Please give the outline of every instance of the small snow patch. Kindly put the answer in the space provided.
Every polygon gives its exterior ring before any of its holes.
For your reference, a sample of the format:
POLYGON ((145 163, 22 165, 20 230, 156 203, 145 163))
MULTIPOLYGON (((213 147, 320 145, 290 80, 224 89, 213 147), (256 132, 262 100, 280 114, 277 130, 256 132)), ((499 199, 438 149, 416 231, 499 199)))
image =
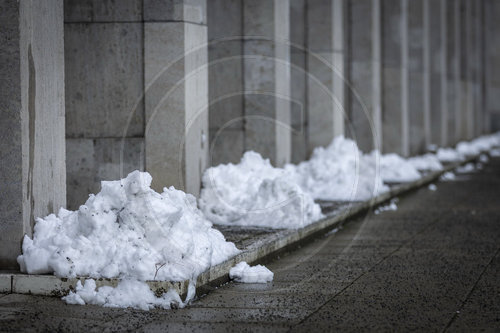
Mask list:
POLYGON ((457 167, 456 170, 457 173, 470 173, 474 171, 475 169, 475 167, 473 163, 468 163, 463 166, 457 167))
POLYGON ((373 212, 377 215, 383 212, 388 211, 395 211, 397 210, 397 206, 396 203, 400 200, 397 198, 393 198, 388 205, 380 206, 373 212))
POLYGON ((432 191, 436 191, 437 190, 437 186, 434 184, 430 184, 428 187, 428 189, 432 191))
POLYGON ((456 177, 454 173, 449 171, 447 172, 446 172, 440 176, 440 180, 443 181, 450 181, 455 180, 456 177))
POLYGON ((500 149, 496 148, 498 149, 493 149, 489 151, 490 156, 493 157, 500 157, 500 149))
POLYGON ((489 158, 488 155, 484 154, 481 154, 479 158, 479 160, 481 163, 485 163, 489 162, 489 158))
POLYGON ((244 260, 232 268, 230 269, 229 276, 237 282, 246 283, 264 283, 271 282, 275 274, 264 266, 260 265, 253 266, 249 266, 244 260))

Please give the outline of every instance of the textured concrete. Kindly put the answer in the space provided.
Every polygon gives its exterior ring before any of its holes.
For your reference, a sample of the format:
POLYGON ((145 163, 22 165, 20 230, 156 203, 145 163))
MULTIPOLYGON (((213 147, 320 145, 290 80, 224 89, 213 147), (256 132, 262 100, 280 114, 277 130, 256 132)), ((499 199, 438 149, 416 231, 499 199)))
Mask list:
POLYGON ((142 20, 142 0, 122 0, 118 2, 111 0, 64 0, 64 18, 65 22, 77 22, 81 23, 86 22, 139 22, 142 20))
POLYGON ((208 52, 209 67, 208 71, 209 81, 209 126, 210 148, 210 165, 216 165, 231 162, 235 163, 239 161, 244 152, 244 121, 242 64, 243 66, 242 51, 242 0, 216 0, 207 2, 208 52), (234 140, 225 141, 229 138, 236 138, 234 140))
POLYGON ((423 12, 423 1, 409 1, 408 6, 408 64, 409 86, 408 90, 409 94, 408 98, 409 110, 409 149, 411 155, 422 154, 425 150, 426 143, 425 140, 424 115, 424 59, 423 55, 424 45, 423 12))
POLYGON ((408 0, 382 0, 382 15, 383 19, 382 30, 382 76, 383 92, 382 105, 383 153, 389 153, 393 152, 403 156, 408 156, 410 152, 409 127, 408 92, 409 85, 408 60, 408 0))
POLYGON ((394 331, 496 331, 500 329, 499 323, 500 303, 497 280, 500 268, 500 228, 496 222, 500 216, 497 200, 500 182, 499 174, 500 160, 495 159, 480 172, 459 176, 455 182, 437 182, 438 189, 434 193, 425 187, 400 199, 397 211, 363 215, 334 233, 318 237, 315 241, 266 264, 274 273, 274 282, 266 284, 247 284, 229 283, 211 292, 184 309, 144 311, 67 305, 56 298, 12 294, 0 297, 0 308, 3 314, 0 327, 5 331, 19 330, 110 331, 128 330, 141 331, 164 331, 169 329, 187 331, 221 330, 228 331, 394 331))
POLYGON ((145 105, 146 109, 145 154, 146 169, 153 177, 152 187, 158 190, 169 184, 195 195, 199 193, 202 174, 207 165, 208 155, 208 84, 207 61, 207 26, 183 22, 152 22, 144 24, 145 38, 144 46, 145 72, 145 105))
POLYGON ((492 0, 485 0, 485 6, 484 17, 485 21, 484 25, 486 42, 484 43, 485 49, 485 99, 486 115, 485 126, 487 130, 497 131, 500 130, 500 26, 495 18, 500 16, 500 2, 492 0))
POLYGON ((281 166, 290 161, 291 151, 290 108, 290 48, 288 44, 289 38, 289 9, 290 5, 288 0, 278 1, 256 0, 256 1, 243 1, 243 34, 252 38, 244 39, 243 52, 244 56, 243 67, 244 86, 245 138, 245 149, 260 152, 265 158, 269 158, 274 165, 281 166))
POLYGON ((66 139, 67 185, 67 189, 68 209, 76 209, 86 201, 90 193, 96 193, 100 191, 100 182, 104 180, 112 180, 124 178, 129 173, 135 170, 144 170, 144 138, 104 138, 88 139, 84 138, 76 139, 68 138, 66 139))
POLYGON ((0 38, 2 46, 0 53, 0 117, 2 121, 0 127, 0 150, 2 154, 2 163, 0 167, 0 212, 0 268, 17 268, 16 257, 20 254, 21 248, 20 244, 25 233, 31 235, 34 219, 59 210, 66 203, 65 174, 64 113, 64 59, 63 36, 63 5, 60 0, 42 1, 2 1, 0 12, 0 38))
POLYGON ((328 145, 336 135, 344 135, 344 121, 347 116, 345 112, 345 66, 344 62, 345 56, 344 1, 335 1, 316 0, 307 2, 307 66, 307 85, 308 139, 308 145, 311 152, 315 147, 328 145))
POLYGON ((349 40, 349 78, 351 85, 348 93, 349 103, 349 121, 345 130, 347 135, 355 139, 361 150, 368 152, 375 148, 381 148, 382 138, 381 103, 381 31, 380 0, 350 0, 348 4, 349 40), (364 24, 357 24, 357 22, 364 22, 364 24))

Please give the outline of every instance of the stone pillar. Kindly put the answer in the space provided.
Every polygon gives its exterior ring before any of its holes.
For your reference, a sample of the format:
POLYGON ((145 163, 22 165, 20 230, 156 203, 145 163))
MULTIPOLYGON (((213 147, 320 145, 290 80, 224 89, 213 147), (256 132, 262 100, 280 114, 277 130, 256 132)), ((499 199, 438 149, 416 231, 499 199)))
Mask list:
POLYGON ((431 56, 430 52, 431 48, 430 45, 431 34, 430 19, 430 0, 423 0, 423 71, 423 106, 424 128, 423 132, 426 149, 428 148, 432 141, 431 134, 431 56))
POLYGON ((349 76, 351 84, 349 91, 349 123, 345 130, 348 135, 356 140, 359 147, 366 152, 376 148, 380 149, 382 141, 381 108, 381 31, 380 0, 350 0, 348 9, 349 25, 349 76))
POLYGON ((445 61, 445 46, 444 40, 446 36, 445 30, 443 5, 443 0, 435 1, 426 0, 427 13, 428 17, 428 61, 427 66, 429 74, 430 104, 430 144, 442 146, 445 128, 443 120, 446 118, 446 99, 442 100, 446 91, 445 76, 446 71, 444 67, 445 61))
POLYGON ((68 209, 76 209, 88 199, 89 193, 98 193, 101 180, 116 180, 124 177, 130 172, 137 169, 144 170, 144 130, 145 126, 144 109, 144 58, 143 53, 144 37, 142 3, 138 1, 94 1, 64 0, 64 36, 65 58, 67 192, 68 209))
POLYGON ((474 136, 481 136, 484 132, 484 106, 483 83, 483 75, 484 71, 483 69, 484 61, 483 52, 484 48, 483 41, 484 36, 483 23, 483 5, 484 1, 474 1, 474 23, 473 21, 474 29, 474 69, 474 101, 475 127, 474 136))
POLYGON ((487 0, 485 3, 485 32, 486 36, 485 47, 485 87, 486 127, 487 131, 500 131, 500 25, 497 18, 500 17, 500 2, 493 0, 487 0))
POLYGON ((473 24, 473 5, 476 0, 464 0, 464 9, 463 13, 464 19, 463 21, 464 31, 463 35, 465 39, 464 47, 463 66, 464 77, 463 78, 463 95, 464 101, 462 105, 463 106, 464 120, 464 135, 463 140, 471 140, 474 136, 475 126, 474 107, 473 68, 473 63, 474 59, 473 52, 474 43, 473 24))
POLYGON ((223 163, 238 163, 245 150, 244 116, 243 99, 243 85, 242 68, 243 64, 242 53, 243 42, 242 35, 242 0, 209 0, 207 4, 208 48, 209 70, 209 113, 210 165, 217 165, 223 163))
POLYGON ((21 252, 21 245, 24 233, 31 236, 35 217, 43 217, 58 210, 66 204, 66 193, 64 129, 65 120, 64 103, 64 59, 63 36, 63 2, 58 0, 36 1, 2 1, 0 13, 0 38, 2 46, 0 50, 0 85, 1 141, 2 162, 0 166, 0 207, 1 214, 0 231, 0 269, 19 269, 15 259, 21 252))
POLYGON ((423 1, 408 1, 408 8, 408 66, 409 86, 408 91, 409 129, 409 146, 411 155, 415 155, 423 153, 426 147, 424 120, 424 47, 423 8, 423 1))
POLYGON ((276 166, 281 166, 290 161, 291 151, 290 104, 290 60, 289 29, 289 0, 278 1, 260 0, 243 0, 243 30, 245 38, 243 47, 244 61, 243 59, 245 126, 245 149, 259 152, 276 166))
POLYGON ((172 185, 195 195, 199 193, 202 174, 208 163, 208 86, 206 4, 205 0, 164 1, 144 0, 144 61, 145 95, 145 155, 146 169, 153 177, 152 187, 159 191, 165 186, 172 185))
POLYGON ((409 113, 408 94, 409 90, 408 71, 408 0, 382 0, 382 15, 383 19, 382 30, 382 62, 383 92, 382 105, 383 151, 387 153, 393 152, 403 156, 409 156, 409 113))
POLYGON ((308 142, 307 85, 308 75, 306 61, 307 63, 307 48, 306 44, 307 38, 307 32, 306 28, 307 24, 307 7, 308 1, 304 0, 290 0, 290 22, 294 23, 290 25, 290 38, 291 44, 290 51, 291 67, 290 71, 291 79, 290 92, 291 90, 291 125, 292 129, 291 138, 291 162, 298 163, 308 158, 310 153, 308 142))
POLYGON ((344 64, 345 54, 344 39, 344 0, 309 0, 307 4, 307 40, 308 100, 309 151, 318 146, 327 146, 335 136, 344 134, 345 93, 344 64))
MULTIPOLYGON (((461 112, 462 91, 461 86, 461 66, 462 48, 461 27, 463 23, 461 13, 461 1, 459 0, 454 1, 450 0, 451 4, 449 10, 452 14, 448 15, 453 22, 453 35, 450 34, 450 40, 453 36, 453 61, 452 66, 449 66, 451 76, 447 76, 454 82, 449 84, 449 91, 453 91, 448 96, 452 96, 449 100, 449 113, 453 115, 454 121, 453 129, 453 137, 451 138, 453 143, 457 143, 462 137, 463 118, 461 112)), ((448 26, 452 27, 449 23, 448 26)))

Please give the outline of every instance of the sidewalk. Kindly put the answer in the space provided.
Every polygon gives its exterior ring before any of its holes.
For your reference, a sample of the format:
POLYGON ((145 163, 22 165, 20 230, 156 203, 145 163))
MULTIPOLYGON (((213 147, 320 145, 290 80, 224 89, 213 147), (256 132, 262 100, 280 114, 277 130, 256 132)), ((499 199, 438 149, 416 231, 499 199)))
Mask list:
POLYGON ((399 199, 398 210, 364 216, 350 223, 336 233, 324 237, 267 265, 275 274, 274 282, 266 285, 248 285, 231 283, 211 292, 186 309, 170 310, 143 311, 67 305, 57 298, 11 294, 0 297, 0 331, 40 330, 55 331, 116 331, 120 330, 173 331, 221 330, 226 331, 313 331, 332 329, 344 331, 375 330, 441 330, 446 329, 468 331, 481 329, 500 330, 500 244, 500 159, 490 161, 480 173, 457 175, 456 181, 436 183, 438 191, 430 191, 426 186, 399 199))

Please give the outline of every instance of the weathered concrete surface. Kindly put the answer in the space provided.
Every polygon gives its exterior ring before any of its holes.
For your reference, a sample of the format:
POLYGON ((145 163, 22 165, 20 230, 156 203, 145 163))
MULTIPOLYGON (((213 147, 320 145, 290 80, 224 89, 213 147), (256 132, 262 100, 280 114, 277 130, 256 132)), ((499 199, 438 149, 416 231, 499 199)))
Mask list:
POLYGON ((209 103, 209 112, 210 165, 216 165, 230 162, 235 163, 239 162, 244 152, 244 129, 243 84, 242 71, 243 67, 242 48, 243 44, 242 35, 242 0, 216 0, 207 2, 208 49, 209 103))
POLYGON ((396 153, 402 156, 408 156, 410 152, 409 127, 409 106, 408 102, 409 82, 409 73, 408 62, 409 58, 408 39, 408 0, 382 0, 381 6, 383 20, 382 27, 382 92, 382 119, 383 141, 382 145, 384 153, 396 153))
POLYGON ((350 0, 348 4, 349 40, 349 62, 348 67, 351 86, 348 91, 349 107, 349 122, 345 129, 346 135, 356 140, 359 147, 363 152, 368 152, 375 148, 381 149, 382 137, 381 104, 381 31, 380 0, 350 0), (364 22, 364 24, 357 24, 357 22, 364 22))
POLYGON ((485 99, 486 114, 485 124, 486 130, 496 131, 500 130, 500 25, 496 19, 500 14, 500 2, 493 0, 486 0, 484 14, 485 23, 484 28, 486 41, 484 45, 485 49, 485 99))
POLYGON ((243 1, 243 32, 246 37, 243 43, 243 53, 244 57, 243 66, 244 90, 245 134, 245 149, 261 153, 265 158, 269 158, 274 166, 282 166, 290 161, 291 153, 290 104, 290 68, 289 25, 289 11, 290 5, 288 0, 278 1, 256 0, 256 1, 243 1))
POLYGON ((409 149, 411 155, 417 155, 423 153, 426 145, 425 136, 424 113, 424 56, 423 58, 424 42, 423 11, 423 1, 409 1, 408 6, 408 72, 409 80, 408 95, 409 131, 409 149))
POLYGON ((352 331, 394 330, 463 331, 500 330, 498 318, 500 301, 497 282, 500 269, 500 229, 497 221, 500 217, 497 200, 500 182, 499 173, 500 161, 496 158, 479 173, 457 175, 455 182, 437 182, 438 189, 434 192, 425 187, 400 199, 397 211, 362 216, 345 226, 336 233, 320 237, 314 242, 266 264, 275 274, 272 284, 244 284, 230 283, 201 298, 186 309, 142 311, 66 305, 56 298, 10 294, 0 297, 0 307, 4 313, 0 326, 4 331, 21 330, 49 330, 80 331, 85 329, 114 331, 123 330, 157 331, 174 330, 194 331, 209 330, 242 331, 327 331, 331 330, 352 331))
POLYGON ((64 116, 64 59, 63 36, 63 10, 61 1, 3 1, 0 10, 0 39, 1 43, 0 58, 0 150, 2 154, 2 162, 0 168, 0 268, 17 268, 16 258, 20 253, 23 234, 31 234, 35 216, 44 216, 57 211, 66 204, 65 173, 64 116))

